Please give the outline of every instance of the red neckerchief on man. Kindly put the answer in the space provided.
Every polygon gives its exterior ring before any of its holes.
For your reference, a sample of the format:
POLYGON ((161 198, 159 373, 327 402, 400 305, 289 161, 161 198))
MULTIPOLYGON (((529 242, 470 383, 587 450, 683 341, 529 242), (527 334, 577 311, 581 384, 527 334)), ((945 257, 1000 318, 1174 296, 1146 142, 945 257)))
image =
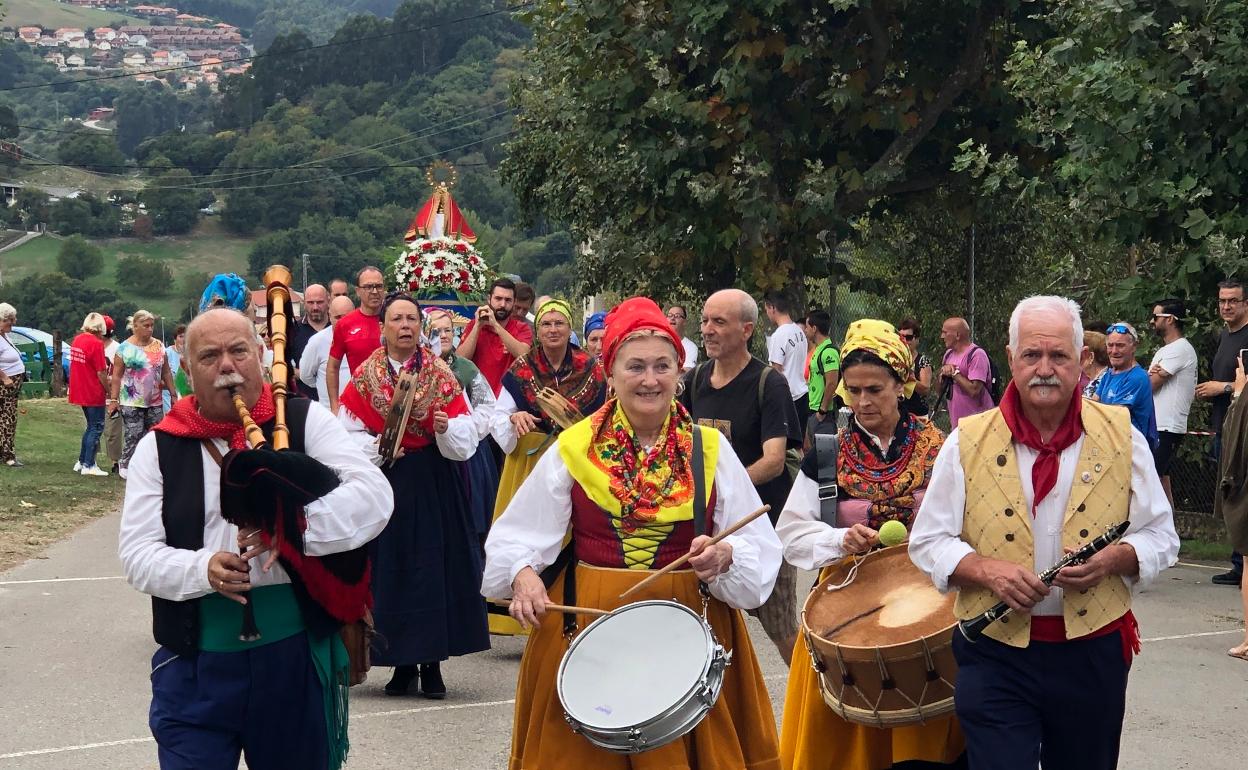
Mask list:
MULTIPOLYGON (((198 439, 226 439, 232 449, 246 449, 246 437, 242 422, 223 422, 211 420, 203 416, 199 411, 196 397, 191 395, 178 400, 162 420, 153 429, 178 437, 198 439)), ((270 385, 266 383, 258 400, 249 410, 256 423, 262 425, 273 419, 275 413, 270 385)))
POLYGON ((1033 503, 1031 513, 1034 519, 1039 504, 1056 485, 1060 462, 1059 457, 1060 453, 1074 444, 1083 433, 1081 418, 1082 394, 1076 389, 1071 398, 1071 402, 1061 423, 1048 442, 1043 441, 1039 431, 1024 414, 1019 393, 1015 383, 1011 381, 1002 397, 1000 409, 1014 440, 1038 452, 1038 456, 1032 468, 1033 503))

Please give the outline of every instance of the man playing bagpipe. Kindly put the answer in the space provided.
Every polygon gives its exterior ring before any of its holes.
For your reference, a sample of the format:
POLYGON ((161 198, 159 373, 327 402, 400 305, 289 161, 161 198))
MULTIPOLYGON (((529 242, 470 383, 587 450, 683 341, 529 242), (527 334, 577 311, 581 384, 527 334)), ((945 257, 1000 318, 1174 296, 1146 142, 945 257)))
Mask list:
POLYGON ((194 394, 184 399, 140 443, 131 462, 120 531, 119 553, 130 584, 153 597, 153 631, 159 647, 152 659, 150 723, 162 768, 236 768, 242 753, 250 768, 339 768, 346 755, 348 660, 338 629, 361 620, 370 605, 368 562, 363 546, 383 530, 393 506, 391 488, 379 470, 355 450, 343 427, 322 405, 296 398, 285 405, 289 449, 252 448, 259 436, 244 429, 244 410, 236 407, 236 395, 267 439, 273 439, 276 407, 270 386, 263 383, 259 351, 250 320, 232 309, 212 309, 197 317, 187 329, 186 356, 194 394))

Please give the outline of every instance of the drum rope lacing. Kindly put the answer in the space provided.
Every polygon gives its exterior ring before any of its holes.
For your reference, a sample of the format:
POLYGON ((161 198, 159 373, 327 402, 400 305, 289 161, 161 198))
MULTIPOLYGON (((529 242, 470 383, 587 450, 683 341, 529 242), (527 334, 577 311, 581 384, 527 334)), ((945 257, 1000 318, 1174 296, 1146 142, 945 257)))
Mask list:
POLYGON ((850 567, 844 579, 838 584, 833 584, 826 586, 825 590, 829 592, 845 589, 855 581, 860 566, 864 563, 876 552, 872 551, 862 555, 852 555, 853 563, 850 567))

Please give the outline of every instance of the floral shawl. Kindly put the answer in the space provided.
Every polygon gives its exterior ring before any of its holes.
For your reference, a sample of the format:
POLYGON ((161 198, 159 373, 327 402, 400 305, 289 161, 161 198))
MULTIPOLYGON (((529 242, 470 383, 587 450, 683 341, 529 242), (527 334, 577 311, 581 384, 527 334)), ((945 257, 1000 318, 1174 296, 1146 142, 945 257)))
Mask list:
MULTIPOLYGON (((419 348, 404 365, 403 371, 417 371, 417 379, 412 408, 402 441, 403 449, 414 450, 427 446, 434 441, 433 412, 443 411, 451 418, 468 413, 462 390, 449 366, 427 348, 419 348)), ((391 365, 386 349, 382 346, 372 353, 358 368, 341 398, 342 405, 363 422, 371 433, 382 434, 391 406, 399 374, 391 365)))
POLYGON ((897 520, 910 527, 916 511, 915 493, 926 488, 930 480, 935 459, 944 440, 944 434, 929 421, 920 420, 904 411, 889 449, 882 455, 872 440, 854 424, 840 432, 839 443, 838 484, 848 496, 869 502, 867 525, 876 530, 886 521, 897 520))
POLYGON ((536 392, 546 386, 557 391, 587 416, 603 405, 606 393, 606 378, 601 363, 594 357, 574 345, 569 344, 563 363, 556 371, 539 345, 535 344, 529 354, 515 361, 503 378, 503 385, 512 396, 520 410, 527 411, 542 420, 541 429, 549 432, 553 427, 536 402, 536 392))

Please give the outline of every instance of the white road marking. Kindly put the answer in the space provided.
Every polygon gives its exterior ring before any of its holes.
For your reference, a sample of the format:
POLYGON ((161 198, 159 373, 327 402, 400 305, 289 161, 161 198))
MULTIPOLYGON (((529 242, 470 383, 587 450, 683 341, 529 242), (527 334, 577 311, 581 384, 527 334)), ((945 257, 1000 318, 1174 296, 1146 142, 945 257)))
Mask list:
POLYGON ((477 702, 420 707, 385 711, 357 713, 351 715, 351 720, 414 714, 432 712, 451 711, 479 707, 491 707, 515 704, 515 699, 497 701, 477 702))
POLYGON ((1211 570, 1222 572, 1227 571, 1229 568, 1225 566, 1216 566, 1191 563, 1179 561, 1180 562, 1176 562, 1177 566, 1187 567, 1211 570))
POLYGON ((89 577, 67 578, 0 581, 0 586, 40 584, 68 582, 84 582, 101 581, 124 580, 124 576, 106 576, 104 577, 89 577))
POLYGON ((145 737, 78 745, 74 746, 32 750, 5 754, 0 754, 0 760, 20 758, 92 749, 154 742, 153 738, 145 737))
POLYGON ((1201 632, 1141 639, 1141 642, 1145 643, 1185 639, 1201 637, 1206 637, 1224 635, 1236 633, 1243 633, 1244 629, 1240 628, 1217 631, 1205 632, 1201 632))

